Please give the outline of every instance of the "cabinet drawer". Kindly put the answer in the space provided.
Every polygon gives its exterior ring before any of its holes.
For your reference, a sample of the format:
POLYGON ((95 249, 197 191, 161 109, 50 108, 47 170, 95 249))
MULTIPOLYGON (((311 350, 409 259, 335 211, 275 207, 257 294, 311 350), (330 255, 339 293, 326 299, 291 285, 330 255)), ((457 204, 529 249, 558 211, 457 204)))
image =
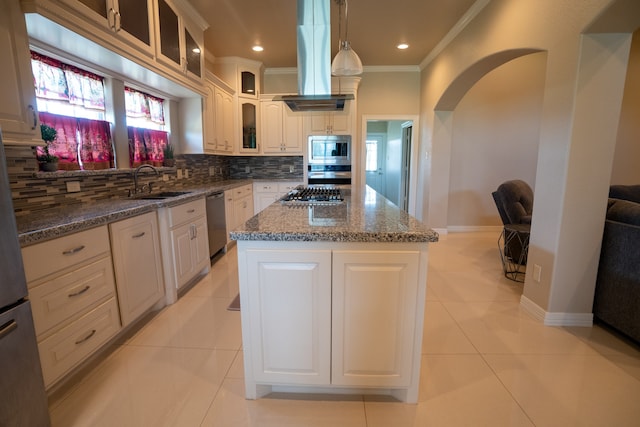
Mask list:
POLYGON ((77 233, 23 248, 22 253, 26 277, 28 283, 60 270, 83 262, 103 253, 109 252, 110 246, 107 225, 77 233))
POLYGON ((302 182, 287 182, 285 183, 279 183, 278 186, 278 193, 283 194, 285 194, 299 186, 303 184, 302 182))
POLYGON ((194 219, 205 215, 206 206, 204 198, 173 207, 168 209, 169 225, 171 227, 190 221, 193 221, 194 219))
POLYGON ((258 193, 273 193, 278 192, 278 185, 274 183, 254 183, 254 185, 253 190, 258 193))
POLYGON ((38 344, 45 386, 49 386, 105 343, 119 331, 120 327, 117 304, 114 297, 38 344))
POLYGON ((233 189, 234 198, 240 198, 249 195, 251 195, 253 191, 253 186, 250 184, 246 185, 244 185, 244 186, 233 189))
POLYGON ((57 277, 31 289, 29 295, 31 301, 36 335, 41 335, 60 323, 97 305, 102 301, 115 294, 115 286, 111 258, 107 256, 95 262, 64 275, 57 277))

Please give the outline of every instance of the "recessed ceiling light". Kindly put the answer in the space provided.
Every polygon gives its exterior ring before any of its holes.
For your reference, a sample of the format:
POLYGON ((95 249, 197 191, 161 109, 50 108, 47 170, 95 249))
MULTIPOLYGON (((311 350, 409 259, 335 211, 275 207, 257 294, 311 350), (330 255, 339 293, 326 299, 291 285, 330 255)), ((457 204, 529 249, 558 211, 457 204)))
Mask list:
POLYGON ((409 46, 409 45, 405 43, 402 43, 397 45, 397 48, 401 50, 407 49, 409 46))
POLYGON ((252 50, 256 52, 261 52, 265 49, 263 47, 259 45, 256 45, 252 47, 252 50))

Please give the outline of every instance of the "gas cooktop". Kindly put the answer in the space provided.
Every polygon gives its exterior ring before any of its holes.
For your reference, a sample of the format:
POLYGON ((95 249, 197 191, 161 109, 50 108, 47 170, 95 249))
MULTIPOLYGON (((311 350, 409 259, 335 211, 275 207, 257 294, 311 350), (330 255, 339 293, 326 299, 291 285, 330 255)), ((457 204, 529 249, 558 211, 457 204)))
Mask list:
POLYGON ((341 203, 344 199, 341 190, 337 188, 306 187, 305 187, 300 186, 292 190, 280 199, 282 203, 295 202, 318 203, 341 203))

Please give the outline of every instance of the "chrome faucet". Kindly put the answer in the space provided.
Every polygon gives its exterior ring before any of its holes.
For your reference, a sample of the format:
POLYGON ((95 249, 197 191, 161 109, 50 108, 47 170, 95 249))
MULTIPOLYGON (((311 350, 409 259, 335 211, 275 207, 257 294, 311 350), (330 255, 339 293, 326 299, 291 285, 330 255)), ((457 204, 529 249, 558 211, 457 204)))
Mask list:
MULTIPOLYGON (((139 193, 144 192, 144 186, 138 188, 138 174, 141 169, 148 168, 154 171, 155 175, 159 177, 159 172, 154 166, 147 164, 142 164, 136 168, 133 174, 134 186, 133 191, 129 190, 129 196, 131 196, 139 193)), ((152 190, 152 183, 150 183, 148 189, 150 193, 152 190)))

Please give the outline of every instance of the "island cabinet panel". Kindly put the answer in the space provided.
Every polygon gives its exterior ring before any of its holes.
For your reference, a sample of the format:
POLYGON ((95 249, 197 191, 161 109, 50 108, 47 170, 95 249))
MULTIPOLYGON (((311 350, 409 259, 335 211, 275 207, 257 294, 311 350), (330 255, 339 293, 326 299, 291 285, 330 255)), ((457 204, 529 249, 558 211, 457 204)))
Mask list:
POLYGON ((324 385, 330 384, 331 300, 331 250, 278 251, 270 250, 247 250, 248 293, 252 296, 249 302, 251 365, 255 382, 324 385))
POLYGON ((418 274, 419 252, 333 251, 332 304, 333 318, 332 333, 332 383, 336 385, 389 387, 410 385, 411 380, 416 302, 418 290, 418 274))

